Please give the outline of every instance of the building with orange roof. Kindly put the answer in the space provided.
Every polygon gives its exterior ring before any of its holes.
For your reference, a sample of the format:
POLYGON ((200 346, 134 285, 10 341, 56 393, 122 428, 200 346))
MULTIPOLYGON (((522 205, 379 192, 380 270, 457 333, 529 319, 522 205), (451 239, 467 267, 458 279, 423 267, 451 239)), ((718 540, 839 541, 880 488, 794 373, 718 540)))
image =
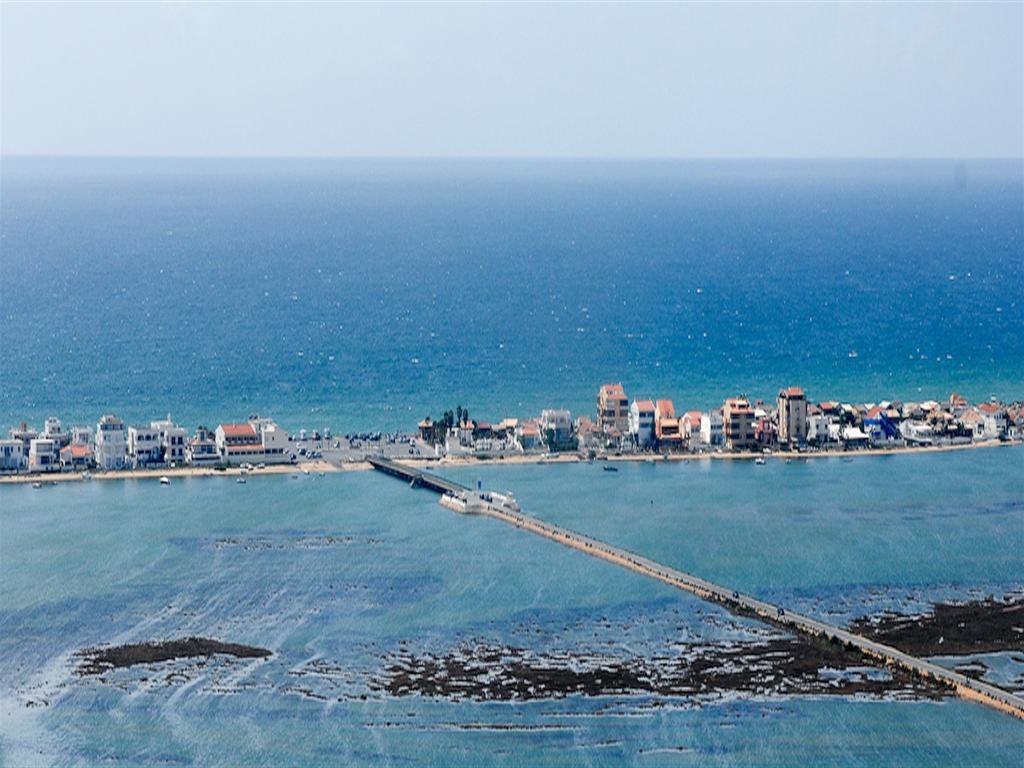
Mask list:
POLYGON ((629 432, 638 447, 647 448, 653 445, 655 424, 655 403, 649 399, 635 400, 630 404, 629 419, 629 432))
POLYGON ((697 445, 701 440, 701 427, 703 415, 702 411, 692 410, 685 413, 680 422, 680 427, 683 441, 692 447, 697 445))
POLYGON ((290 451, 288 447, 288 434, 270 419, 254 417, 247 422, 224 424, 219 425, 215 431, 215 439, 220 459, 227 463, 250 463, 255 462, 282 463, 290 460, 290 451))
POLYGON ((676 417, 674 403, 669 399, 660 399, 655 404, 655 434, 659 449, 677 449, 681 447, 683 439, 680 427, 680 419, 676 417))
POLYGON ((724 433, 727 446, 733 450, 750 450, 756 448, 755 427, 755 414, 747 398, 743 397, 728 398, 724 403, 722 409, 724 433))
POLYGON ((985 437, 990 439, 997 438, 1006 434, 1007 428, 1007 414, 1006 409, 1002 404, 990 402, 978 404, 978 410, 983 420, 985 437))
POLYGON ((87 444, 73 442, 60 450, 60 465, 62 469, 72 471, 90 469, 93 465, 93 449, 87 444))
POLYGON ((621 383, 605 384, 600 387, 597 402, 597 427, 603 432, 610 432, 614 429, 620 434, 626 433, 629 428, 629 403, 628 398, 621 383))
POLYGON ((805 442, 807 434, 807 400, 803 390, 799 387, 791 386, 780 391, 777 398, 778 440, 780 444, 792 447, 805 442))

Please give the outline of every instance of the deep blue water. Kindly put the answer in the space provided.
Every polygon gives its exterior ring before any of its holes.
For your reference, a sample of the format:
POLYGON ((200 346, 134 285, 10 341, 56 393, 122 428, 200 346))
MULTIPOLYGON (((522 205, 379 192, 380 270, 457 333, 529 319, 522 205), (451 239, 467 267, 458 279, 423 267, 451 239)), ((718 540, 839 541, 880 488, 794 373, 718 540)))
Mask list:
POLYGON ((553 405, 590 412, 599 383, 621 379, 630 393, 673 397, 680 408, 712 406, 733 393, 771 398, 782 384, 801 383, 815 399, 945 398, 954 388, 973 398, 1021 396, 1024 385, 1024 201, 1020 162, 664 162, 57 160, 4 159, 0 173, 0 317, 4 324, 0 370, 0 424, 52 415, 90 423, 110 409, 135 422, 168 413, 189 426, 262 412, 291 428, 328 424, 339 430, 408 427, 424 415, 463 403, 479 416, 527 415, 553 405))

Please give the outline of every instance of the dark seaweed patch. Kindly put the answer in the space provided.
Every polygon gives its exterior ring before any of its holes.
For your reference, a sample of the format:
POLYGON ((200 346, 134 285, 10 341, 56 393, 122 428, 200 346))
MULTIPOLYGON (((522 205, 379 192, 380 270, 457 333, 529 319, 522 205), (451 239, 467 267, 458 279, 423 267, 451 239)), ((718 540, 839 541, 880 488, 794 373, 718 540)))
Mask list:
POLYGON ((267 649, 234 643, 227 643, 212 639, 199 637, 189 637, 181 639, 85 649, 77 654, 81 661, 76 671, 80 675, 99 675, 110 670, 142 664, 159 663, 183 658, 206 657, 223 654, 239 658, 265 658, 273 654, 267 649))

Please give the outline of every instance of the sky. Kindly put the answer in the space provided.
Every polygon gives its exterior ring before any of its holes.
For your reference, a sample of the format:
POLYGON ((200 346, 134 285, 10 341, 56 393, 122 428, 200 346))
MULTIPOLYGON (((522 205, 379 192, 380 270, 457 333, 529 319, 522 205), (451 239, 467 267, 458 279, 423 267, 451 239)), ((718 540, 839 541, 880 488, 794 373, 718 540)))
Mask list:
POLYGON ((643 157, 1020 157, 1024 154, 1024 3, 597 4, 67 3, 2 3, 0 11, 0 153, 8 155, 643 157))

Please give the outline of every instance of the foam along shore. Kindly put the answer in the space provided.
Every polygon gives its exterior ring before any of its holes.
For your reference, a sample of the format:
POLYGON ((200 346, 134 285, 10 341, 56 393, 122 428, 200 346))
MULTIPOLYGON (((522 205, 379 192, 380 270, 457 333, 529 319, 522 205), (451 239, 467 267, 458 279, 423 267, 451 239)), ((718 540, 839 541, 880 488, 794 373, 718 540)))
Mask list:
MULTIPOLYGON (((793 460, 925 454, 988 448, 1022 446, 1021 442, 1006 442, 994 440, 954 445, 875 448, 858 449, 850 451, 830 450, 809 452, 777 451, 767 454, 752 452, 721 452, 656 454, 648 453, 612 454, 599 458, 595 462, 673 462, 709 460, 793 460)), ((372 466, 365 460, 334 462, 321 459, 294 464, 272 464, 260 469, 247 469, 236 465, 216 470, 211 467, 188 466, 175 468, 156 468, 103 471, 91 471, 88 480, 132 480, 168 478, 276 475, 290 475, 298 473, 330 473, 371 470, 372 466)), ((485 465, 530 465, 582 463, 592 461, 575 452, 549 454, 511 453, 500 456, 448 456, 440 459, 428 458, 400 457, 395 460, 412 466, 461 467, 485 465)), ((60 472, 8 475, 0 476, 0 484, 79 482, 88 479, 81 473, 60 472)))

